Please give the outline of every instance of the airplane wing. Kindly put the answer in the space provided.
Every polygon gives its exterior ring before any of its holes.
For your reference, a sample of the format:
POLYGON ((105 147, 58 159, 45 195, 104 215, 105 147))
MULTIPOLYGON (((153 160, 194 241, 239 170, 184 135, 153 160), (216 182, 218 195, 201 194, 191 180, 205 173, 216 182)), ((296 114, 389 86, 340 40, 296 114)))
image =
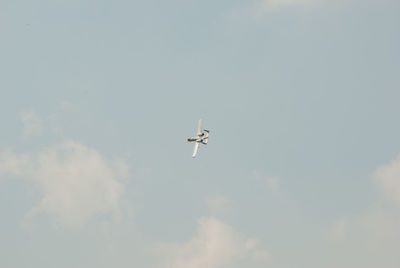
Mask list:
POLYGON ((194 158, 196 156, 200 142, 195 142, 195 145, 192 157, 194 158))
POLYGON ((198 135, 202 134, 202 120, 200 119, 198 123, 198 127, 197 134, 198 135))

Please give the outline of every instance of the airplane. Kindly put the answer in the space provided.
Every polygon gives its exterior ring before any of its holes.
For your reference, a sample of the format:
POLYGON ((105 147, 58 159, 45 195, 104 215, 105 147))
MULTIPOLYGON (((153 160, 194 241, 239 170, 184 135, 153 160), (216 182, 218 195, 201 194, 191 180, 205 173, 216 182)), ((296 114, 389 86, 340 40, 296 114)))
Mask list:
POLYGON ((186 140, 189 142, 195 142, 195 145, 192 157, 196 157, 199 145, 202 144, 207 145, 208 141, 209 134, 209 130, 204 129, 204 131, 203 132, 202 125, 202 120, 200 119, 198 123, 197 137, 189 138, 186 140))

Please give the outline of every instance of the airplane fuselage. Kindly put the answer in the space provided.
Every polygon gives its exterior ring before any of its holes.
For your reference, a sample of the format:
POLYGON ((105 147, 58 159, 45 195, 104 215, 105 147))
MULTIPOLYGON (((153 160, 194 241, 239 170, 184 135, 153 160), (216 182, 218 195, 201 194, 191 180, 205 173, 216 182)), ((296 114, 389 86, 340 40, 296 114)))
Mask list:
POLYGON ((187 141, 190 142, 202 142, 207 139, 209 138, 207 137, 200 137, 196 138, 188 138, 187 141))
POLYGON ((198 137, 188 138, 187 141, 190 142, 200 142, 205 144, 208 142, 206 141, 208 138, 208 130, 207 133, 203 133, 198 135, 198 137))
POLYGON ((201 118, 198 123, 197 135, 196 137, 192 137, 187 139, 188 142, 195 142, 194 149, 192 156, 193 158, 196 157, 197 152, 200 144, 202 144, 206 145, 208 142, 209 130, 203 129, 202 130, 201 122, 202 124, 201 118))

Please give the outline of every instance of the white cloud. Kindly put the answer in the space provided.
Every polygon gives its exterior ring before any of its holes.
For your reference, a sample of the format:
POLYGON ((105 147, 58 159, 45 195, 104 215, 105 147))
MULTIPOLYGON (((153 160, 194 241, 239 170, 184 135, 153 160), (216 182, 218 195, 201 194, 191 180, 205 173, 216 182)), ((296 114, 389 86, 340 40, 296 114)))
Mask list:
POLYGON ((32 111, 26 111, 21 113, 20 117, 23 124, 23 139, 27 139, 33 136, 38 136, 42 135, 43 131, 43 123, 42 121, 36 113, 32 111))
POLYGON ((393 200, 396 204, 400 206, 400 155, 396 159, 387 164, 381 166, 376 170, 374 178, 375 181, 379 186, 383 193, 386 198, 393 200))
POLYGON ((188 242, 180 244, 168 245, 166 250, 167 258, 161 267, 174 268, 201 268, 205 267, 212 268, 217 268, 232 267, 236 262, 245 260, 252 261, 265 261, 270 258, 269 251, 258 249, 256 241, 252 239, 245 239, 232 227, 215 218, 203 218, 198 221, 197 233, 188 242))
POLYGON ((23 177, 32 180, 37 183, 43 196, 39 203, 32 208, 28 215, 33 216, 42 213, 53 215, 57 223, 73 226, 81 225, 97 215, 118 215, 124 187, 122 179, 126 178, 128 174, 127 165, 121 160, 107 160, 100 153, 77 142, 67 141, 47 148, 38 153, 17 154, 10 150, 0 152, 0 174, 10 174, 23 177))
POLYGON ((393 239, 399 241, 400 237, 400 231, 399 227, 400 223, 400 216, 397 212, 378 204, 376 204, 358 218, 355 223, 355 228, 356 228, 362 231, 375 243, 380 240, 379 244, 383 245, 385 241, 393 239))
POLYGON ((343 240, 347 238, 349 233, 360 232, 364 232, 366 237, 382 238, 387 237, 392 238, 396 236, 400 238, 400 230, 398 226, 400 223, 400 216, 398 208, 400 205, 400 155, 396 159, 377 168, 373 177, 374 181, 380 189, 383 196, 387 199, 392 201, 395 206, 393 207, 391 203, 387 204, 377 200, 368 210, 349 219, 342 218, 337 220, 334 222, 330 231, 332 237, 338 240, 343 240))
MULTIPOLYGON (((349 250, 357 249, 357 253, 352 256, 352 260, 362 264, 363 267, 377 267, 381 266, 390 267, 398 267, 398 252, 397 247, 400 241, 400 212, 399 208, 400 204, 400 157, 388 163, 377 168, 374 174, 374 181, 381 190, 382 194, 389 202, 383 202, 380 198, 373 203, 370 207, 361 213, 357 213, 347 218, 342 218, 334 221, 328 233, 330 240, 340 244, 343 249, 344 258, 349 250)), ((354 267, 353 264, 348 267, 354 267)))
POLYGON ((341 241, 345 241, 355 240, 363 244, 368 243, 374 245, 378 245, 383 248, 389 240, 396 240, 400 239, 400 230, 398 227, 400 224, 400 217, 399 213, 378 203, 376 203, 365 211, 351 218, 344 218, 336 220, 332 225, 329 231, 329 236, 332 240, 341 241))

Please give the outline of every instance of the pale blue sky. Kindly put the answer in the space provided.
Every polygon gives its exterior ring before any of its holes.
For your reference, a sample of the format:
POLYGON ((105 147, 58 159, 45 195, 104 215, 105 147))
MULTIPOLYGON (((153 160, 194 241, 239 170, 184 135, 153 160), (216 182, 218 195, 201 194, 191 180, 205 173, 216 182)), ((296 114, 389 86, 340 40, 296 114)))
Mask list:
POLYGON ((200 267, 223 268, 250 267, 397 267, 400 260, 395 248, 400 242, 400 164, 396 158, 400 151, 400 52, 400 2, 393 0, 358 0, 150 1, 44 1, 0 1, 0 121, 2 125, 0 143, 0 267, 200 267), (194 135, 199 117, 211 132, 209 144, 200 148, 198 158, 191 159, 192 145, 186 142, 186 137, 194 135), (205 245, 209 245, 213 254, 208 254, 205 245))

